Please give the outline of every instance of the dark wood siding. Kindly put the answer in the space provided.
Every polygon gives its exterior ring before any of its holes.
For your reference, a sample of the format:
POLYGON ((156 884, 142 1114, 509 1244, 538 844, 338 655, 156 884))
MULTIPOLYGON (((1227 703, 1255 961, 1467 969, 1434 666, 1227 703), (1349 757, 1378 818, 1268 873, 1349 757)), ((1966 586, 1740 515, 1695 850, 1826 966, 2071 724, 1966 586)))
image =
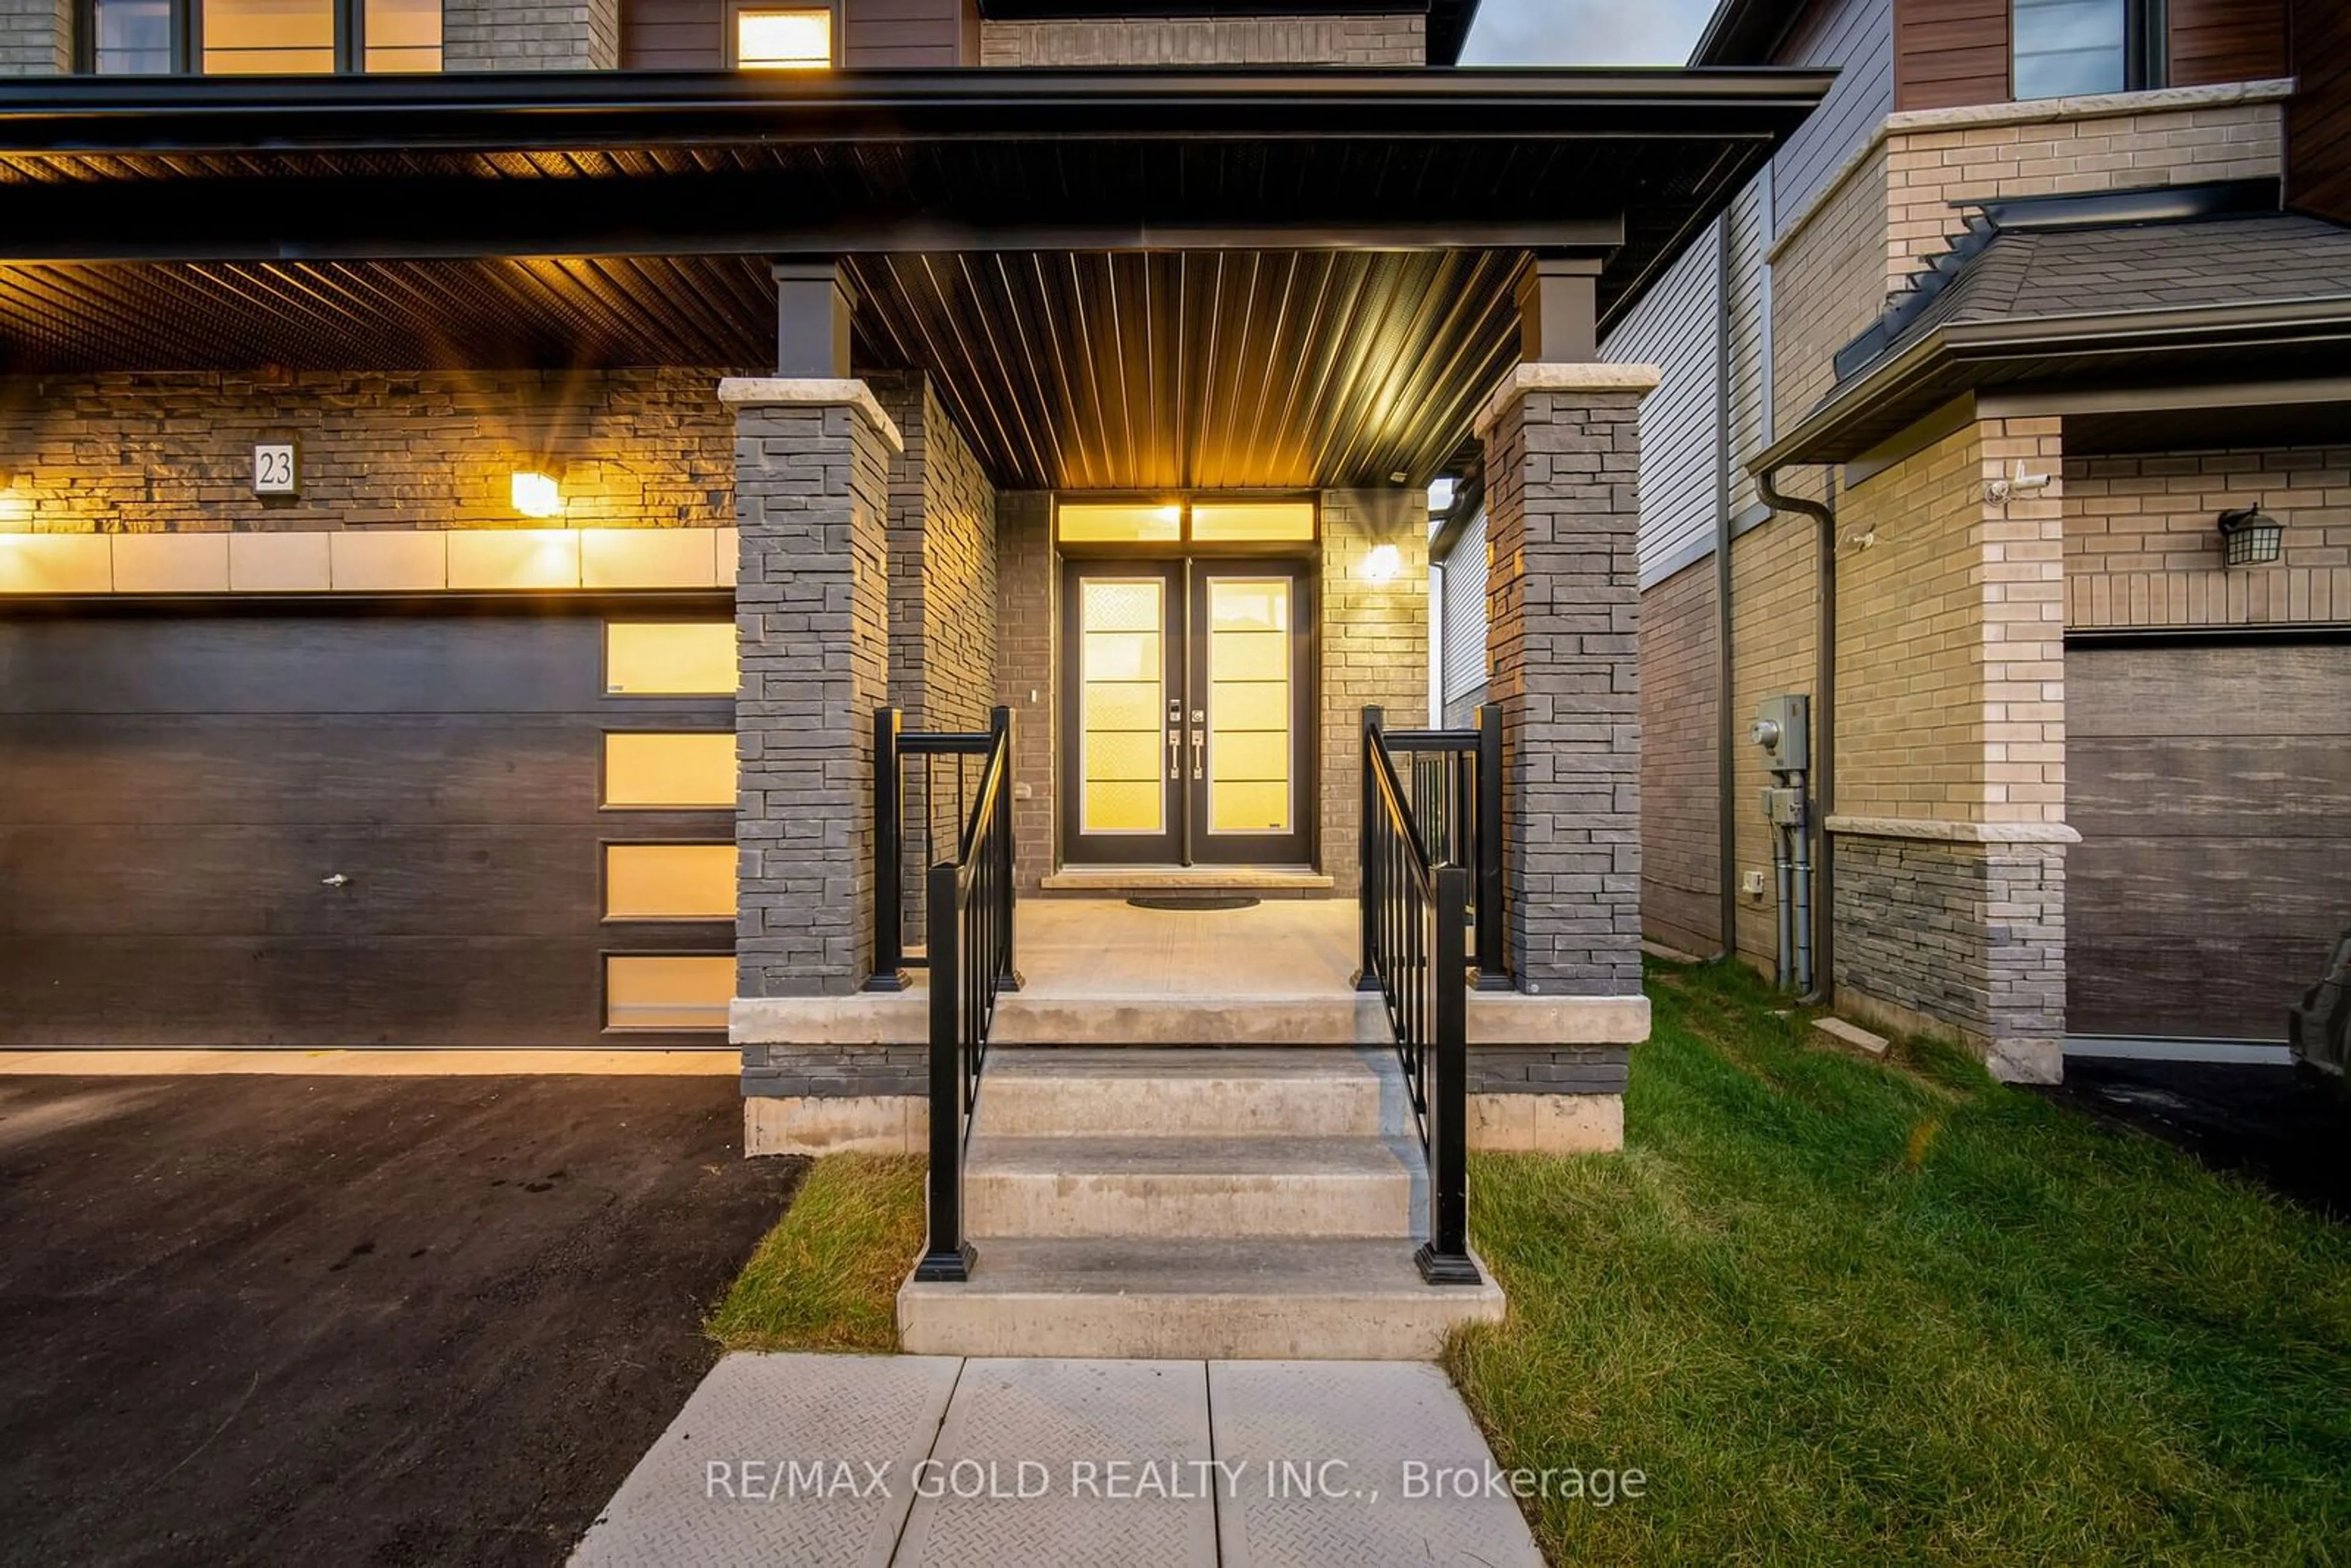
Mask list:
MULTIPOLYGON (((937 68, 978 63, 977 0, 839 0, 840 53, 846 68, 937 68)), ((624 68, 662 69, 725 68, 726 0, 624 0, 622 19, 622 63, 624 68)))
MULTIPOLYGON (((2271 78, 2287 75, 2286 0, 2168 0, 2168 55, 2169 85, 2183 86, 2271 78)), ((2335 0, 2330 8, 2340 11, 2340 0, 2335 0)))
POLYGON ((2339 0, 2291 0, 2293 66, 2300 89, 2288 106, 2286 119, 2286 198, 2294 207, 2340 222, 2351 223, 2351 7, 2339 0))
POLYGON ((1896 110, 1923 110, 2001 102, 2010 99, 2010 0, 1895 0, 1896 110))
POLYGON ((2338 933, 2351 925, 2351 643, 2214 643, 2067 650, 2068 815, 2083 840, 2068 855, 2068 1030, 2084 1033, 2283 1040, 2286 1008, 2315 979, 2338 933))
POLYGON ((623 0, 621 21, 621 62, 623 68, 686 70, 725 68, 726 55, 723 33, 724 0, 623 0))
POLYGON ((731 925, 606 925, 601 919, 601 843, 606 840, 730 838, 731 812, 599 813, 601 733, 611 727, 729 727, 731 703, 612 701, 601 695, 601 617, 556 613, 402 613, 360 612, 16 617, 0 621, 0 1040, 5 1046, 587 1046, 601 1038, 603 950, 731 950, 731 925))

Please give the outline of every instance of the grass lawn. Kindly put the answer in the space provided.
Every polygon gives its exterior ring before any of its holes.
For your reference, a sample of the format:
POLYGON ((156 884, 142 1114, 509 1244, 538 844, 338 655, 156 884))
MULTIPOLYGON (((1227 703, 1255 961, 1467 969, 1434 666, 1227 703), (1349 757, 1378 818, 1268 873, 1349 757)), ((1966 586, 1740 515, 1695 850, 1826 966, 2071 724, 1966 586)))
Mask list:
POLYGON ((895 1292, 923 1244, 925 1162, 917 1157, 841 1155, 815 1161, 782 1218, 765 1238, 709 1321, 709 1333, 727 1350, 895 1351, 895 1292))
POLYGON ((1806 1047, 1764 988, 1739 971, 1655 966, 1656 1036, 1634 1055, 1625 1155, 1567 1160, 1499 1155, 1472 1161, 1473 1238, 1510 1293, 1510 1321, 1458 1337, 1447 1362, 1506 1466, 1640 1469, 1649 1479, 1638 1501, 1534 1504, 1537 1535, 1556 1563, 1729 1562, 2073 1563, 2112 1561, 2282 1564, 2351 1562, 2351 1234, 2172 1152, 1991 1082, 1970 1060, 1934 1045, 1897 1045, 1889 1066, 1806 1047))

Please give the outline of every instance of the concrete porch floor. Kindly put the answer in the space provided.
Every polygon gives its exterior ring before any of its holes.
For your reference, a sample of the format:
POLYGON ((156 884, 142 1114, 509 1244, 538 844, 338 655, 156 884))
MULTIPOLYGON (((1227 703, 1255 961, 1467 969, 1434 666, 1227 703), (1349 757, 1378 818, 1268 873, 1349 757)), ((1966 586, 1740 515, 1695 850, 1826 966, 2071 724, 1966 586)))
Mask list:
POLYGON ((1045 897, 1023 901, 1017 915, 1018 958, 1027 999, 1164 998, 1339 998, 1352 996, 1358 946, 1358 905, 1351 899, 1273 899, 1242 909, 1173 911, 1136 908, 1123 899, 1045 897))

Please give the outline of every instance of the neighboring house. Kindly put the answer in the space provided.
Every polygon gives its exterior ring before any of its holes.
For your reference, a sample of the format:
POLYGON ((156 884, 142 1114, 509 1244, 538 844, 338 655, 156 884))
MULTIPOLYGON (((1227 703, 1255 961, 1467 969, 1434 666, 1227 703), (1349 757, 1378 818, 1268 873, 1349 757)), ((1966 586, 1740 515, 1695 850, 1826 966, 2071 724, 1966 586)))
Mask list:
POLYGON ((1774 695, 1811 699, 1813 983, 1857 1014, 1961 1036, 2011 1077, 2054 1078, 2063 1050, 2186 1039, 2192 1051, 2273 1040, 2351 912, 2351 396, 2339 372, 2351 284, 2351 12, 2327 4, 2056 5, 2036 0, 1729 0, 1711 21, 1692 65, 1816 64, 1841 72, 1819 111, 1604 336, 1602 355, 1663 371, 1642 415, 1643 915, 1651 936, 1703 954, 1729 947, 1766 970, 1803 929, 1783 916, 1752 718, 1774 695), (2259 508, 2238 549, 2267 559, 2228 564, 2221 517, 2259 508))

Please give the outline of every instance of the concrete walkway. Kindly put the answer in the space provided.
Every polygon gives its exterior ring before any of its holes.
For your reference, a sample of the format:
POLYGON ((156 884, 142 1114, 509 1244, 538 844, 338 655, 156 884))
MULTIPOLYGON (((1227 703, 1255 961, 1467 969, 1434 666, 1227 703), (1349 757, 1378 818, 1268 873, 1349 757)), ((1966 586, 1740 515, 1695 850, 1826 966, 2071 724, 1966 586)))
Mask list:
POLYGON ((1140 1568, 1436 1564, 1540 1568, 1541 1560, 1508 1488, 1489 1485, 1489 1450, 1440 1369, 1416 1363, 1019 1360, 737 1354, 723 1359, 619 1491, 573 1556, 573 1564, 683 1565, 767 1562, 804 1565, 1140 1568))

